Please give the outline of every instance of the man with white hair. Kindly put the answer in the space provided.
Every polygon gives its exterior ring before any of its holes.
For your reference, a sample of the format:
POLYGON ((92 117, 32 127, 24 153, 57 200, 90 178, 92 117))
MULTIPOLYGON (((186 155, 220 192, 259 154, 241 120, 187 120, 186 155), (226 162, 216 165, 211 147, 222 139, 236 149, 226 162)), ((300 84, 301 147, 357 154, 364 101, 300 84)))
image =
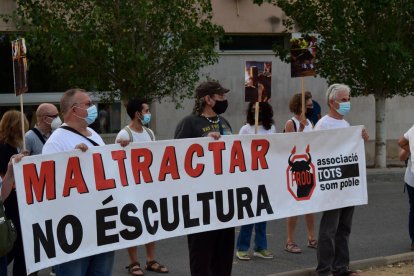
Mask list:
MULTIPOLYGON (((322 216, 320 224, 317 253, 318 265, 316 269, 317 275, 350 276, 355 276, 360 275, 356 272, 349 270, 349 238, 351 230, 354 206, 325 211, 322 216)), ((327 89, 326 96, 329 109, 328 114, 321 118, 315 126, 313 130, 336 129, 349 127, 351 125, 343 118, 351 111, 350 96, 350 90, 349 86, 342 84, 333 84, 327 89)), ((361 135, 365 142, 368 140, 368 134, 364 128, 361 135)))

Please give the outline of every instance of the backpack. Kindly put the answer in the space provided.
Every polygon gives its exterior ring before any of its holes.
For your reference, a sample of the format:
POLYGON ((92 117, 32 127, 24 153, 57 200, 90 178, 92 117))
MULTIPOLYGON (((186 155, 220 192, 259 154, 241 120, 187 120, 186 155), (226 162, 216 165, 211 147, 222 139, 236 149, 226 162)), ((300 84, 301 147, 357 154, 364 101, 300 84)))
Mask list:
MULTIPOLYGON (((129 136, 130 142, 133 142, 134 139, 133 138, 131 130, 128 126, 125 126, 124 128, 125 132, 126 130, 129 136)), ((144 126, 142 126, 143 128, 147 133, 150 137, 151 141, 155 141, 153 133, 146 127, 144 126)))

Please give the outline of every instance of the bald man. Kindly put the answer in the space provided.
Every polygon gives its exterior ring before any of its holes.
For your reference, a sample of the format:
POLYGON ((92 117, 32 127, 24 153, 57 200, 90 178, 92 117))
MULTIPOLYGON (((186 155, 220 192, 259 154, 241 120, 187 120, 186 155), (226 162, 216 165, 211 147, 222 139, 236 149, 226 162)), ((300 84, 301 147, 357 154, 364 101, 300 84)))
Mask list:
POLYGON ((53 131, 59 127, 62 123, 60 118, 59 113, 55 105, 48 103, 43 103, 36 109, 36 124, 34 128, 28 131, 25 135, 25 140, 26 148, 30 155, 36 155, 42 153, 43 146, 53 131))

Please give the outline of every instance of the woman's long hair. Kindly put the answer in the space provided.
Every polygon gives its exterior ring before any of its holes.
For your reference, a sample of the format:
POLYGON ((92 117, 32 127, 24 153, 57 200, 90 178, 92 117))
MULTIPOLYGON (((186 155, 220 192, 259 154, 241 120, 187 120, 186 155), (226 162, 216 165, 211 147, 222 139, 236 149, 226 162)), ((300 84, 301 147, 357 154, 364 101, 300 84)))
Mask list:
MULTIPOLYGON (((259 105, 259 120, 262 124, 265 129, 269 130, 274 123, 273 116, 273 110, 271 105, 267 102, 260 102, 259 105)), ((252 108, 255 106, 255 102, 250 102, 246 111, 247 117, 246 122, 250 125, 255 125, 255 110, 252 108)))
MULTIPOLYGON (((0 141, 8 144, 14 147, 19 148, 23 148, 23 139, 21 127, 22 127, 21 118, 21 112, 14 110, 10 110, 5 113, 1 119, 0 124, 0 141)), ((28 120, 24 114, 24 132, 27 132, 29 125, 28 120)))

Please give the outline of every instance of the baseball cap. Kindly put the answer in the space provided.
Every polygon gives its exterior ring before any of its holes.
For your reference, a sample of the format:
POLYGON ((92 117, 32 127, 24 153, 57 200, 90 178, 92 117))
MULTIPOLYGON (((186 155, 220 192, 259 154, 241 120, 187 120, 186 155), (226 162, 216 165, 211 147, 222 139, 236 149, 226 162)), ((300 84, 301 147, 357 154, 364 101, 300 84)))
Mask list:
POLYGON ((229 92, 230 90, 223 87, 217 82, 212 81, 208 81, 200 84, 196 89, 196 96, 197 98, 201 98, 207 95, 219 94, 223 94, 229 92))

